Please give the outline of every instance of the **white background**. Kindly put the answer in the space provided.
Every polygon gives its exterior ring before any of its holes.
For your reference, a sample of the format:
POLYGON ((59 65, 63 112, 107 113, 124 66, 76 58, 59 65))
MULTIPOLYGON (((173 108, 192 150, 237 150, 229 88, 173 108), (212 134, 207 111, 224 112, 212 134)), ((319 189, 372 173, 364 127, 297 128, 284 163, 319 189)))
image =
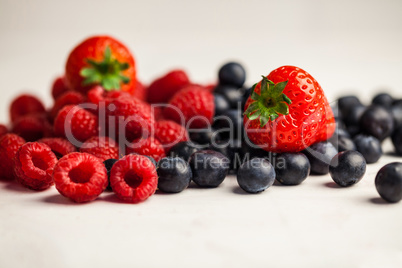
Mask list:
MULTIPOLYGON (((137 205, 120 204, 113 196, 104 195, 100 200, 84 205, 76 205, 59 196, 55 189, 37 193, 26 190, 17 185, 0 182, 0 267, 119 267, 126 265, 133 267, 286 267, 290 266, 303 267, 402 267, 402 209, 400 204, 388 205, 379 200, 373 183, 376 172, 385 163, 401 159, 385 156, 379 164, 369 166, 365 178, 356 186, 345 189, 332 188, 330 176, 312 176, 300 187, 274 187, 259 195, 245 195, 237 188, 235 178, 230 176, 219 188, 210 190, 191 188, 178 195, 154 195, 147 202, 137 205)), ((398 0, 366 1, 266 1, 183 1, 104 1, 0 0, 0 122, 8 123, 8 106, 11 100, 21 92, 31 92, 41 97, 48 107, 52 104, 49 91, 53 79, 63 73, 65 61, 70 50, 84 38, 94 34, 110 34, 125 43, 135 55, 140 80, 146 83, 175 67, 185 68, 194 82, 206 83, 214 82, 220 65, 230 60, 240 61, 247 68, 249 85, 259 80, 260 76, 282 65, 296 65, 311 73, 323 87, 330 102, 343 94, 356 94, 367 103, 376 92, 385 89, 402 99, 402 2, 398 0)))

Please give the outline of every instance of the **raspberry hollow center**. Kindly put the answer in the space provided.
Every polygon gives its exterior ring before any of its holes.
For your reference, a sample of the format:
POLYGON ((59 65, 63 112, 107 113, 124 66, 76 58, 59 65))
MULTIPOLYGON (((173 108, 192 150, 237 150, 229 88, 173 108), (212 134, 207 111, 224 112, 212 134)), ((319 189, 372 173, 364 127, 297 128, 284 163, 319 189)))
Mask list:
POLYGON ((48 163, 39 156, 34 156, 36 155, 32 156, 32 162, 35 167, 42 170, 46 171, 49 167, 48 168, 48 163))
POLYGON ((132 188, 136 188, 142 183, 143 179, 142 177, 137 174, 134 170, 130 170, 125 174, 124 178, 125 182, 132 188))
POLYGON ((71 180, 72 181, 76 183, 85 183, 89 182, 92 176, 92 171, 90 170, 88 170, 87 166, 84 164, 80 164, 80 165, 74 168, 69 172, 69 176, 71 180))

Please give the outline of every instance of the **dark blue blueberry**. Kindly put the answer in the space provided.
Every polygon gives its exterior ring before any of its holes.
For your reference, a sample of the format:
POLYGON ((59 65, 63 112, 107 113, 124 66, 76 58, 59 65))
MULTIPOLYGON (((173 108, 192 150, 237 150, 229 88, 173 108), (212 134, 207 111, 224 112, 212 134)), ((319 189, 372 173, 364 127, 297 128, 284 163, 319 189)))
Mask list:
POLYGON ((225 97, 228 102, 231 109, 236 109, 241 107, 241 103, 244 92, 244 90, 243 89, 239 89, 235 87, 228 85, 223 85, 219 84, 214 90, 214 94, 219 94, 225 97))
POLYGON ((337 149, 329 141, 322 142, 316 143, 307 148, 303 151, 308 158, 310 162, 311 168, 311 174, 328 174, 329 170, 329 166, 330 162, 334 156, 338 153, 337 149))
POLYGON ((362 105, 359 99, 355 96, 351 95, 352 96, 345 96, 338 99, 338 106, 339 110, 343 117, 348 115, 350 111, 353 107, 360 106, 362 105))
POLYGON ((402 155, 402 126, 398 128, 394 131, 394 132, 392 136, 392 142, 394 146, 395 150, 395 151, 398 155, 402 155))
POLYGON ((384 108, 380 106, 371 106, 362 114, 360 121, 360 125, 364 133, 366 133, 375 137, 381 141, 388 137, 392 134, 394 126, 394 121, 392 115, 389 111, 384 108))
POLYGON ((118 160, 116 159, 108 159, 103 162, 103 164, 104 164, 107 171, 108 180, 108 184, 107 189, 110 190, 111 190, 110 181, 110 172, 113 166, 118 160))
POLYGON ((179 157, 187 161, 189 160, 192 154, 202 149, 201 148, 198 144, 196 144, 190 141, 183 141, 185 142, 180 142, 175 145, 171 148, 169 152, 169 156, 174 157, 179 157))
POLYGON ((276 178, 281 184, 288 185, 297 185, 303 182, 307 178, 310 173, 310 167, 311 169, 310 163, 307 157, 302 153, 282 153, 277 156, 275 160, 275 166, 276 178))
POLYGON ((171 193, 178 193, 182 191, 187 188, 190 182, 192 177, 192 173, 191 169, 189 165, 186 161, 181 158, 177 157, 171 158, 173 157, 168 157, 161 159, 158 163, 157 174, 158 172, 158 189, 164 192, 171 193))
POLYGON ((356 150, 362 154, 366 160, 367 163, 369 164, 377 162, 382 155, 383 153, 380 141, 376 138, 372 136, 364 134, 360 134, 356 136, 353 140, 356 146, 356 150))
POLYGON ((245 103, 246 103, 251 93, 252 89, 252 87, 247 89, 246 89, 243 94, 242 99, 242 105, 241 107, 243 111, 244 109, 245 103))
POLYGON ((399 202, 402 198, 402 163, 398 162, 394 162, 386 165, 380 169, 376 176, 375 181, 376 188, 381 197, 388 202, 394 203, 399 202))
POLYGON ((367 107, 361 105, 359 106, 352 107, 347 115, 344 115, 343 122, 345 123, 346 127, 357 126, 359 126, 359 123, 362 116, 365 111, 366 111, 367 107))
POLYGON ((329 104, 331 105, 330 106, 332 110, 334 117, 336 121, 337 122, 342 119, 342 117, 339 109, 338 102, 333 102, 329 104))
POLYGON ((336 184, 343 187, 350 186, 357 183, 361 180, 364 175, 366 171, 366 163, 365 159, 362 154, 356 151, 343 151, 334 156, 330 163, 329 172, 332 178, 336 184))
POLYGON ((217 117, 215 117, 215 121, 213 125, 214 128, 219 131, 219 136, 223 139, 238 139, 242 136, 244 132, 243 121, 243 116, 241 110, 233 109, 231 109, 226 111, 221 115, 217 117))
POLYGON ((329 139, 329 140, 339 152, 350 150, 356 150, 356 147, 352 139, 348 137, 344 136, 334 136, 329 139))
POLYGON ((213 128, 209 127, 211 128, 199 129, 193 129, 189 130, 189 132, 190 140, 195 143, 200 145, 204 148, 208 147, 209 146, 211 142, 216 142, 220 140, 220 133, 213 128))
POLYGON ((208 150, 211 150, 219 152, 226 156, 230 161, 230 170, 232 171, 237 170, 240 165, 238 162, 240 162, 240 156, 239 152, 241 147, 241 142, 242 141, 234 139, 236 140, 224 140, 213 143, 212 142, 208 150))
POLYGON ((193 180, 198 186, 203 187, 207 187, 211 188, 219 186, 223 181, 228 173, 230 166, 230 161, 227 157, 220 153, 215 151, 209 150, 202 150, 194 153, 191 157, 189 162, 192 170, 193 176, 193 180))
POLYGON ((229 62, 222 66, 219 70, 218 75, 220 84, 228 85, 232 85, 236 87, 242 87, 246 79, 246 74, 245 70, 242 65, 236 62, 229 62))
POLYGON ((237 175, 237 181, 240 187, 245 191, 249 193, 259 193, 265 190, 270 187, 274 183, 275 179, 275 170, 269 161, 262 158, 255 158, 251 160, 242 164, 239 169, 237 175))
POLYGON ((243 161, 243 162, 248 161, 254 158, 267 158, 269 155, 269 153, 258 146, 254 144, 247 138, 244 138, 246 139, 242 141, 240 151, 240 155, 243 161))
POLYGON ((386 93, 379 93, 373 98, 372 103, 373 104, 377 105, 382 106, 388 109, 393 103, 394 101, 394 99, 390 94, 386 93))
POLYGON ((227 110, 230 109, 230 105, 228 100, 227 99, 227 98, 220 94, 216 93, 214 93, 215 114, 215 116, 221 115, 223 113, 227 110))
POLYGON ((391 107, 390 110, 391 113, 393 117, 394 121, 394 127, 395 129, 401 127, 402 125, 402 103, 398 104, 396 104, 391 107))

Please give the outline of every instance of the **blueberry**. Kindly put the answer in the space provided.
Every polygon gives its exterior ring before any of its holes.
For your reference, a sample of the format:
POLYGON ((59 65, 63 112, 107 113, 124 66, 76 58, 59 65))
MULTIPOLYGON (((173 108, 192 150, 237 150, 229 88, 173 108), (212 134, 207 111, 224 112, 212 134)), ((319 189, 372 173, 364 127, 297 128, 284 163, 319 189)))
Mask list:
POLYGON ((379 93, 373 98, 372 103, 373 104, 385 107, 386 108, 390 107, 393 104, 394 100, 394 99, 390 94, 386 93, 379 93))
POLYGON ((360 134, 355 137, 354 138, 353 140, 356 146, 357 151, 361 153, 364 157, 366 161, 368 164, 377 162, 382 155, 383 154, 380 141, 376 138, 372 136, 364 134, 360 134))
POLYGON ((341 152, 334 156, 330 163, 329 170, 330 175, 336 184, 343 187, 350 186, 357 183, 361 180, 364 175, 366 171, 366 163, 365 159, 362 154, 356 151, 345 151, 341 152))
POLYGON ((193 180, 198 186, 203 187, 207 187, 211 188, 219 186, 223 181, 228 173, 230 165, 230 161, 227 157, 220 153, 215 151, 209 150, 202 150, 194 153, 191 157, 189 162, 192 170, 193 176, 193 180))
POLYGON ((344 115, 343 121, 347 127, 354 126, 359 126, 359 123, 361 118, 363 114, 366 110, 367 109, 365 106, 359 105, 361 106, 357 106, 350 108, 349 113, 346 115, 344 115))
POLYGON ((230 108, 235 109, 240 108, 242 99, 244 93, 244 89, 239 89, 235 87, 228 85, 218 85, 214 90, 214 94, 219 94, 225 97, 229 104, 230 108))
POLYGON ((286 185, 297 185, 303 182, 308 176, 310 172, 310 167, 311 169, 310 163, 307 157, 302 153, 282 153, 277 156, 275 162, 275 168, 276 178, 279 183, 286 185))
POLYGON ((242 110, 244 110, 245 103, 246 103, 251 93, 252 89, 252 88, 252 87, 245 90, 244 91, 242 98, 242 104, 241 102, 242 107, 241 105, 242 110))
POLYGON ((178 193, 182 191, 187 188, 190 182, 192 177, 192 173, 191 169, 189 165, 186 161, 181 158, 177 157, 171 158, 173 157, 166 157, 159 161, 157 170, 158 176, 158 189, 164 192, 171 193, 178 193))
POLYGON ((227 98, 220 94, 216 93, 212 94, 214 95, 215 113, 215 115, 220 115, 230 108, 230 105, 228 100, 227 99, 227 98))
POLYGON ((228 85, 232 85, 236 87, 242 87, 246 79, 246 74, 245 70, 242 65, 236 62, 229 62, 222 66, 219 71, 218 74, 220 84, 228 85))
POLYGON ((267 158, 269 153, 251 142, 247 137, 246 139, 242 141, 240 151, 240 157, 242 158, 243 162, 246 161, 248 161, 254 158, 267 158))
POLYGON ((239 153, 241 145, 241 141, 236 139, 234 140, 225 140, 219 141, 215 143, 211 143, 209 150, 211 150, 219 152, 226 156, 230 161, 230 170, 236 170, 239 166, 239 153))
POLYGON ((394 127, 395 129, 401 127, 402 125, 402 102, 401 104, 397 104, 393 105, 390 109, 390 111, 393 117, 394 121, 394 127))
POLYGON ((275 170, 269 161, 262 158, 255 158, 251 160, 242 164, 239 169, 237 175, 237 181, 240 187, 245 191, 249 193, 259 193, 265 190, 270 187, 274 183, 275 179, 275 170))
POLYGON ((220 134, 219 134, 222 139, 236 139, 241 138, 244 132, 243 121, 243 116, 241 110, 231 109, 226 111, 221 115, 215 118, 215 123, 214 121, 213 127, 217 129, 220 134))
POLYGON ((193 129, 189 130, 189 134, 190 138, 191 141, 200 145, 205 148, 209 146, 211 142, 215 142, 220 140, 219 133, 219 132, 215 130, 216 129, 209 127, 211 128, 199 129, 193 129))
POLYGON ((376 176, 375 181, 376 188, 381 197, 388 202, 394 203, 399 202, 402 198, 402 163, 398 162, 394 162, 386 165, 380 169, 376 176))
POLYGON ((392 136, 392 142, 394 146, 395 150, 398 155, 402 155, 402 126, 398 128, 394 131, 394 132, 392 136))
POLYGON ((175 145, 171 148, 169 152, 169 156, 174 157, 179 157, 185 160, 185 161, 189 161, 190 158, 192 154, 196 152, 201 150, 201 146, 200 146, 197 144, 190 141, 183 141, 185 142, 180 142, 175 145))
POLYGON ((304 152, 310 161, 311 169, 311 173, 316 174, 328 174, 329 170, 329 166, 330 162, 334 156, 338 153, 337 149, 328 141, 316 143, 304 150, 304 152))
POLYGON ((352 108, 357 106, 361 106, 362 105, 360 101, 356 96, 351 95, 349 96, 345 96, 338 99, 338 107, 340 112, 343 116, 347 116, 352 108))
POLYGON ((356 147, 352 139, 348 137, 344 136, 334 136, 329 139, 329 140, 339 152, 350 150, 356 150, 356 147))
POLYGON ((339 109, 338 102, 332 102, 330 105, 331 108, 335 119, 337 122, 342 119, 342 117, 339 109))
POLYGON ((382 141, 386 138, 391 135, 394 127, 394 123, 393 118, 391 113, 384 108, 380 106, 370 106, 363 114, 360 120, 360 126, 364 132, 373 136, 382 141))
POLYGON ((108 159, 103 162, 103 164, 104 164, 107 171, 108 180, 108 184, 107 189, 110 190, 111 190, 110 181, 110 172, 113 166, 118 160, 116 159, 108 159))

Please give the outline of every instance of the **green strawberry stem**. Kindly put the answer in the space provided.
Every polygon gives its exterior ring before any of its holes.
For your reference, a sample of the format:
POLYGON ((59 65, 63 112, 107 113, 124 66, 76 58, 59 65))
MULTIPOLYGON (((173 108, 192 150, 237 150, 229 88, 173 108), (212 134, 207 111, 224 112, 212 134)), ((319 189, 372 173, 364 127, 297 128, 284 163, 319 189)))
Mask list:
POLYGON ((289 81, 286 81, 275 84, 264 76, 262 76, 263 78, 261 82, 261 95, 258 95, 254 90, 257 84, 254 85, 250 96, 253 101, 244 113, 250 120, 255 120, 259 118, 260 126, 263 127, 269 122, 269 120, 273 121, 281 115, 289 115, 289 105, 291 104, 291 100, 283 93, 283 91, 289 81))
POLYGON ((89 67, 84 68, 80 71, 80 75, 85 78, 83 82, 83 86, 94 84, 100 84, 104 89, 108 91, 116 89, 120 89, 122 83, 126 84, 130 82, 130 79, 121 73, 129 68, 129 63, 121 63, 112 57, 111 51, 109 47, 106 47, 103 60, 97 62, 90 59, 85 59, 89 65, 89 67))

